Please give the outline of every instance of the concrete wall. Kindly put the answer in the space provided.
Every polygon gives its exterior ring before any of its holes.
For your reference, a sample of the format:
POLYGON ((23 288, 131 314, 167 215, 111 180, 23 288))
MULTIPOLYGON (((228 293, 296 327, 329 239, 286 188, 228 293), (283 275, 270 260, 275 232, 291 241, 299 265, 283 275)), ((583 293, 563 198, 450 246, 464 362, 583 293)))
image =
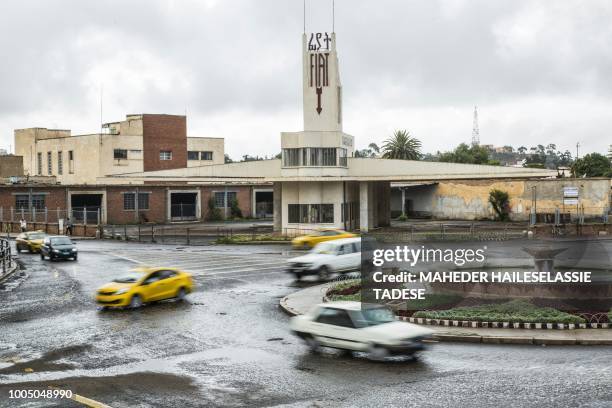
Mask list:
MULTIPOLYGON (((558 207, 561 212, 576 214, 576 206, 563 206, 563 187, 578 187, 580 194, 579 206, 586 216, 601 216, 606 209, 610 208, 610 198, 611 192, 609 179, 564 179, 524 180, 509 180, 505 181, 483 180, 445 181, 431 186, 406 187, 406 198, 413 200, 414 210, 429 213, 436 219, 460 219, 473 220, 494 218, 495 214, 488 201, 489 193, 493 188, 508 192, 510 201, 510 219, 518 221, 527 221, 532 208, 533 196, 535 190, 537 213, 542 214, 546 213, 553 214, 558 207)), ((396 216, 396 211, 401 210, 401 192, 395 187, 392 194, 392 210, 396 216)))
POLYGON ((15 176, 24 176, 23 163, 23 157, 14 155, 4 155, 0 157, 0 177, 5 178, 15 176))
POLYGON ((187 137, 187 151, 211 151, 213 154, 212 160, 187 160, 187 166, 191 167, 209 165, 217 165, 224 164, 224 138, 200 137, 187 137))

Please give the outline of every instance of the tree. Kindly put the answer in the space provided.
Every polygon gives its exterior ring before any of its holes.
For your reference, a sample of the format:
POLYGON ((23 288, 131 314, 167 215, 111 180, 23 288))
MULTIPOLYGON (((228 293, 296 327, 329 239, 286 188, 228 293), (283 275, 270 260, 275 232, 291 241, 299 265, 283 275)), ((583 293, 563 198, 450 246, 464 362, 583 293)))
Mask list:
POLYGON ((612 164, 608 158, 598 153, 591 153, 575 161, 571 167, 572 175, 575 177, 612 177, 612 164))
POLYGON ((233 163, 233 161, 230 156, 226 153, 224 156, 224 163, 233 163))
POLYGON ((506 221, 509 217, 508 215, 510 211, 509 200, 509 196, 507 192, 496 189, 492 189, 489 194, 489 202, 492 206, 496 214, 496 218, 501 221, 506 221))
POLYGON ((499 161, 496 162, 489 159, 489 153, 486 148, 476 145, 469 145, 463 143, 456 147, 454 151, 443 153, 439 155, 439 161, 446 162, 474 164, 485 164, 498 165, 499 161))
POLYGON ((242 156, 242 162, 257 161, 261 161, 266 159, 257 155, 255 156, 251 156, 247 154, 242 156))
POLYGON ((359 150, 356 150, 354 154, 355 157, 370 158, 377 158, 380 152, 380 149, 377 144, 373 143, 370 143, 367 148, 359 150))
POLYGON ((418 160, 422 157, 421 150, 421 142, 417 139, 413 137, 405 130, 396 130, 393 135, 393 136, 384 141, 382 148, 382 157, 386 159, 418 160))

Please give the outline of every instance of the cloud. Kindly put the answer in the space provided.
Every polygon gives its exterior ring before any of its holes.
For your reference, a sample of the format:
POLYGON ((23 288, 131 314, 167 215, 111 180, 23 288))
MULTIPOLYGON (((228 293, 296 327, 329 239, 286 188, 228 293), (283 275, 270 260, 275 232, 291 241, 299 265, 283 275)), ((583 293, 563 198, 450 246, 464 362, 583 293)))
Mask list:
MULTIPOLYGON (((301 59, 302 2, 281 0, 180 1, 112 0, 106 2, 7 0, 0 7, 0 46, 9 63, 0 64, 0 144, 12 144, 12 129, 34 126, 72 128, 75 133, 96 132, 100 121, 100 87, 104 88, 104 121, 121 120, 127 113, 150 112, 188 114, 189 135, 226 137, 226 149, 234 157, 250 154, 277 154, 280 131, 301 130, 301 59)), ((426 151, 445 150, 470 139, 473 105, 480 106, 481 142, 495 145, 549 143, 571 150, 578 140, 585 150, 604 152, 612 139, 607 135, 612 115, 612 55, 607 51, 612 40, 612 3, 606 0, 526 1, 446 0, 396 1, 336 0, 336 27, 345 105, 345 130, 357 136, 357 147, 383 139, 396 128, 406 128, 422 140, 426 151)), ((331 31, 331 0, 308 0, 306 24, 308 31, 331 31)))

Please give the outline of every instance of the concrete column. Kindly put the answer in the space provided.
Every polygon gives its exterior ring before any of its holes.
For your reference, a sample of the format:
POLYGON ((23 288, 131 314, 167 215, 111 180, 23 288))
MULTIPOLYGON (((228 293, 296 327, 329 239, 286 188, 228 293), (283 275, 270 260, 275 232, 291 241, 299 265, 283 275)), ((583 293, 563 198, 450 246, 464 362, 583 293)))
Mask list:
POLYGON ((274 224, 273 228, 275 232, 282 232, 282 210, 283 206, 282 201, 282 182, 274 182, 273 187, 273 214, 274 224))
POLYGON ((403 186, 401 189, 401 206, 402 204, 401 210, 403 216, 406 216, 405 209, 405 189, 403 186))
POLYGON ((390 183, 382 181, 377 183, 376 190, 376 202, 378 210, 377 215, 377 226, 390 226, 390 183))
POLYGON ((372 222, 372 210, 371 205, 370 182, 364 181, 359 183, 359 198, 360 220, 360 232, 368 232, 369 228, 373 227, 372 222))

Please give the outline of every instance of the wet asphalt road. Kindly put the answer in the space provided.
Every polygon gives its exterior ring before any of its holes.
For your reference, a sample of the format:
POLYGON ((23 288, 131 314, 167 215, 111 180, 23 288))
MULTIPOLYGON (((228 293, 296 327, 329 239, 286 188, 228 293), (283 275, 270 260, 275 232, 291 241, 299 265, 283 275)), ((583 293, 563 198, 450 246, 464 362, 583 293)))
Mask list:
POLYGON ((335 352, 312 354, 287 331, 288 317, 278 309, 279 298, 300 288, 282 272, 282 261, 289 256, 280 246, 177 247, 88 241, 79 243, 79 262, 41 262, 37 255, 20 255, 27 269, 0 290, 0 407, 76 407, 82 405, 69 400, 10 400, 10 389, 44 389, 52 385, 118 407, 294 406, 298 407, 389 406, 462 407, 467 406, 612 407, 612 347, 563 347, 436 344, 416 361, 371 362, 362 356, 352 357, 335 352), (197 289, 185 302, 163 302, 136 310, 98 312, 91 298, 96 288, 138 262, 181 267, 194 273, 197 289))

